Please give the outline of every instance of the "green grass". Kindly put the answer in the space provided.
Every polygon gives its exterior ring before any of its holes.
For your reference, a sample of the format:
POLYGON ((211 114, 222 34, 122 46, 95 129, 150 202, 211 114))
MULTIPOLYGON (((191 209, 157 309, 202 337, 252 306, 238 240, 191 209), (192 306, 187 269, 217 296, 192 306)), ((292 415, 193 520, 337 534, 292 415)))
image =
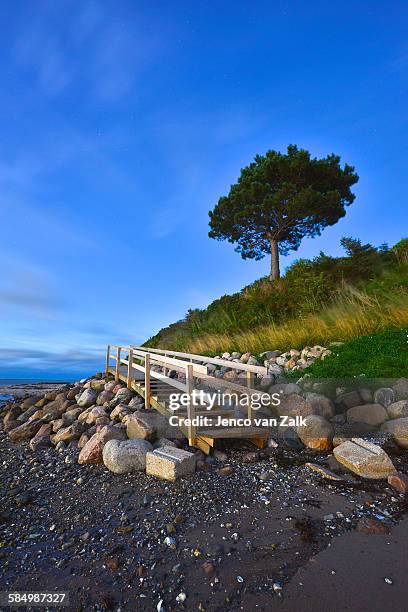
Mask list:
MULTIPOLYGON (((338 379, 356 377, 363 375, 368 378, 395 378, 408 376, 408 327, 398 330, 390 330, 357 338, 342 345, 333 350, 333 354, 323 360, 318 360, 306 370, 308 375, 318 379, 333 378, 338 379)), ((291 377, 299 377, 299 372, 292 372, 291 377)))
POLYGON ((301 259, 290 266, 283 278, 273 283, 264 277, 235 294, 223 296, 204 309, 189 310, 185 318, 159 331, 157 335, 146 341, 147 346, 204 354, 216 354, 227 350, 250 351, 255 354, 265 350, 299 348, 316 343, 326 345, 331 341, 347 341, 391 328, 400 328, 408 325, 408 239, 403 239, 391 249, 362 244, 355 240, 348 240, 346 257, 333 258, 322 253, 312 260, 301 259))

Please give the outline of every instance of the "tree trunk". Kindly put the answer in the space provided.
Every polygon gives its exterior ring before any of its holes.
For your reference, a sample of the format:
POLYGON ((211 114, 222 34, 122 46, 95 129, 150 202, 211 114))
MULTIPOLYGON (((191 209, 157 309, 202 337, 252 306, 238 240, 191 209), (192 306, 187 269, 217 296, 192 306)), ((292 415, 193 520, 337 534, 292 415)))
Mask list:
POLYGON ((272 239, 270 240, 271 252, 271 263, 270 280, 276 280, 280 278, 279 262, 279 258, 278 241, 272 239))

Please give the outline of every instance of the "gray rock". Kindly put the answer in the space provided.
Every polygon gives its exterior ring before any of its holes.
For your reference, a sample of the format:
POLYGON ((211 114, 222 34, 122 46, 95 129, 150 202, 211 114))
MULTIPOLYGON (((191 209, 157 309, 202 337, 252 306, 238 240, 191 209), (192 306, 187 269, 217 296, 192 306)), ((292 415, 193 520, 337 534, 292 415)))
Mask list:
POLYGON ((234 360, 239 360, 241 357, 241 353, 237 352, 233 352, 231 355, 231 359, 234 360))
POLYGON ((337 460, 351 471, 362 477, 370 479, 387 479, 389 475, 394 474, 396 470, 389 456, 379 446, 366 441, 360 438, 353 438, 353 440, 346 441, 335 448, 333 452, 337 460))
POLYGON ((388 414, 383 405, 377 403, 373 404, 366 404, 350 408, 347 412, 347 421, 350 423, 354 423, 359 422, 374 426, 378 426, 385 422, 388 418, 388 414))
POLYGON ((116 407, 119 403, 128 404, 130 401, 134 396, 134 392, 129 389, 125 387, 121 387, 123 388, 119 389, 112 400, 110 400, 109 405, 112 408, 116 407))
POLYGON ((111 440, 106 443, 103 449, 103 461, 105 466, 112 472, 117 474, 121 474, 138 471, 143 471, 146 467, 146 454, 154 449, 148 441, 139 439, 125 441, 111 440))
POLYGON ((392 387, 395 392, 397 401, 398 400, 403 399, 408 399, 408 378, 401 378, 396 381, 392 387))
MULTIPOLYGON (((82 407, 85 408, 89 407, 95 403, 98 395, 97 392, 89 388, 83 391, 80 395, 77 401, 77 404, 82 407)), ((47 407, 48 411, 49 407, 47 407)))
POLYGON ((310 403, 306 401, 303 397, 295 393, 283 396, 279 399, 281 400, 279 406, 276 407, 276 410, 279 415, 286 415, 292 417, 301 416, 305 417, 309 415, 313 414, 313 408, 310 403))
POLYGON ((179 429, 171 426, 166 418, 155 410, 151 409, 152 410, 132 414, 126 417, 124 421, 126 423, 127 431, 127 435, 129 439, 145 439, 151 441, 165 437, 170 439, 179 438, 181 434, 179 429))
POLYGON ((394 402, 395 402, 396 396, 394 389, 390 388, 380 388, 375 391, 374 395, 374 399, 375 403, 381 404, 385 407, 387 407, 394 402))
POLYGON ((332 449, 332 442, 334 434, 334 429, 331 423, 321 416, 313 414, 305 417, 305 424, 297 428, 297 433, 302 442, 309 448, 314 450, 325 451, 332 449))
POLYGON ((400 400, 391 404, 387 408, 387 412, 390 419, 396 419, 408 417, 408 400, 400 400))
POLYGON ((105 390, 100 393, 99 394, 96 401, 97 405, 103 406, 102 405, 109 402, 113 399, 114 395, 112 391, 107 391, 105 390))
POLYGON ((281 376, 283 372, 283 367, 275 363, 268 363, 268 365, 266 366, 268 370, 268 373, 275 376, 281 376))
POLYGON ((359 392, 355 390, 347 393, 342 393, 336 397, 335 401, 335 405, 340 407, 341 409, 346 410, 355 406, 361 405, 362 401, 359 392))
POLYGON ((306 401, 311 404, 315 415, 316 414, 322 416, 327 419, 332 418, 335 414, 335 408, 333 403, 330 399, 325 396, 321 394, 315 393, 306 393, 306 401))
POLYGON ((381 426, 381 431, 391 433, 395 442, 399 446, 404 449, 408 449, 408 417, 404 418, 394 419, 388 421, 381 426))

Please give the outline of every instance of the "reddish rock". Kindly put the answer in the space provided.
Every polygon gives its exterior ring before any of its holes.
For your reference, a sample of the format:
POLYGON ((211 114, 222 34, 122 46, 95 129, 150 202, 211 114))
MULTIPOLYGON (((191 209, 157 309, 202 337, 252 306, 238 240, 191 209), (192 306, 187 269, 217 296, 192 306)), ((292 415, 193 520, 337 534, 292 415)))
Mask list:
POLYGON ((106 416, 106 412, 104 408, 102 406, 98 406, 91 409, 87 416, 86 420, 86 424, 91 425, 95 424, 97 418, 100 417, 104 417, 106 416))
POLYGON ((17 417, 21 414, 21 410, 19 406, 15 406, 8 410, 4 417, 3 421, 5 426, 11 421, 16 421, 17 417))
POLYGON ((398 473, 388 476, 388 482, 394 489, 400 493, 407 494, 408 492, 408 476, 400 472, 396 472, 398 473))
POLYGON ((79 439, 78 442, 78 448, 81 449, 84 447, 89 440, 91 438, 85 433, 83 433, 79 439))
POLYGON ((207 561, 203 563, 201 567, 206 575, 212 575, 215 571, 215 567, 213 563, 209 561, 207 561))
POLYGON ((365 534, 372 535, 370 534, 379 535, 385 535, 390 533, 390 530, 388 526, 382 522, 376 519, 372 518, 363 518, 358 522, 357 527, 357 531, 365 534))
POLYGON ((50 439, 50 435, 41 435, 43 436, 35 435, 31 440, 29 445, 31 450, 34 451, 52 446, 51 440, 50 439))
POLYGON ((52 425, 49 423, 44 423, 40 428, 37 433, 36 436, 41 436, 50 435, 52 432, 52 425))
POLYGON ((78 460, 78 464, 97 464, 103 462, 102 455, 105 444, 110 440, 126 440, 126 435, 124 431, 112 425, 106 425, 98 432, 93 435, 81 450, 78 460))
POLYGON ((17 442, 29 439, 36 435, 38 431, 43 424, 43 420, 38 420, 34 421, 29 421, 11 430, 9 434, 11 442, 17 442))
POLYGON ((224 467, 219 469, 218 472, 219 475, 224 477, 229 476, 233 474, 233 468, 230 466, 226 466, 224 467))

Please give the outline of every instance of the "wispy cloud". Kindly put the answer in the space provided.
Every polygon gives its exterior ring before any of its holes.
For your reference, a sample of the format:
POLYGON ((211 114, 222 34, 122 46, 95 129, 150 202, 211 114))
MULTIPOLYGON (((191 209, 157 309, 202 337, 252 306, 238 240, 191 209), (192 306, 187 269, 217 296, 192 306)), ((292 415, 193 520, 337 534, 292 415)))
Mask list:
POLYGON ((23 26, 14 48, 14 57, 18 65, 32 73, 41 92, 51 96, 57 96, 77 81, 82 83, 89 99, 89 94, 93 94, 95 98, 107 102, 116 102, 129 93, 142 73, 154 60, 161 46, 160 37, 145 33, 142 22, 142 17, 134 13, 125 20, 116 6, 114 12, 108 4, 85 0, 80 4, 64 1, 58 3, 42 2, 34 12, 28 24, 23 26))

